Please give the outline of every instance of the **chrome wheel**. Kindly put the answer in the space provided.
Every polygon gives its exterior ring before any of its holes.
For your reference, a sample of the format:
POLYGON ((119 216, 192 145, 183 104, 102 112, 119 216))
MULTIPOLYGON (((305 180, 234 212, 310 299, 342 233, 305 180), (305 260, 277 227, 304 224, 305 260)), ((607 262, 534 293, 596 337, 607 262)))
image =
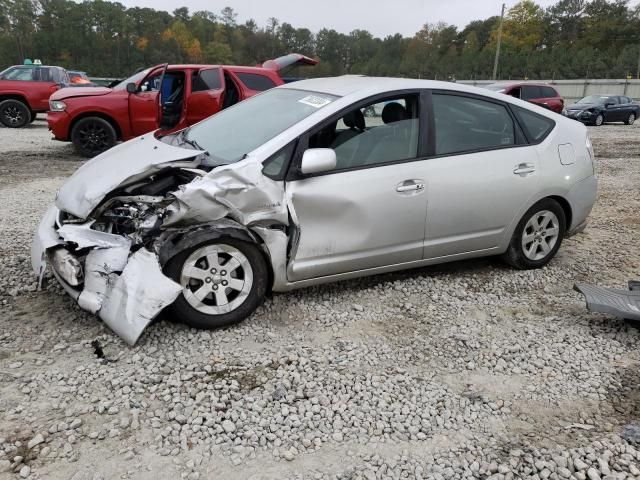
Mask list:
POLYGON ((601 126, 603 124, 604 120, 604 119, 603 115, 599 115, 596 117, 595 124, 597 126, 601 126))
POLYGON ((194 251, 186 260, 183 265, 180 276, 180 282, 183 288, 183 296, 190 306, 203 314, 212 315, 219 315, 231 312, 243 304, 249 295, 253 284, 253 272, 248 258, 239 250, 229 245, 218 244, 204 246, 194 251))
POLYGON ((633 125, 635 121, 635 114, 630 114, 630 115, 627 122, 628 125, 633 125))
POLYGON ((525 256, 530 260, 538 261, 544 258, 551 252, 558 241, 560 230, 558 217, 552 212, 548 210, 543 210, 533 215, 526 224, 522 236, 522 248, 525 256))

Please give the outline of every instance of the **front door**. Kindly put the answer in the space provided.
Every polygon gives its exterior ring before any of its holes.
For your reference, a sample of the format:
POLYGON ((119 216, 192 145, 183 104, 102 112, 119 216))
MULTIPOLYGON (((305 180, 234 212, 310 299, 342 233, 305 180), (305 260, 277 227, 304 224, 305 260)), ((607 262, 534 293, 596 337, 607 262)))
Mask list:
POLYGON ((294 222, 298 228, 299 238, 287 271, 289 281, 295 281, 421 260, 427 207, 425 189, 427 161, 418 159, 418 142, 420 134, 419 95, 410 94, 380 100, 362 105, 328 123, 301 142, 312 148, 334 148, 338 162, 335 170, 307 177, 299 177, 287 182, 286 189, 289 206, 294 222))
POLYGON ((161 112, 160 91, 161 86, 166 67, 154 70, 139 84, 136 92, 129 94, 129 115, 133 136, 138 136, 156 130, 159 126, 161 112))
MULTIPOLYGON (((503 103, 472 96, 433 93, 433 103, 436 138, 435 152, 436 156, 429 161, 427 190, 428 206, 424 258, 435 258, 470 252, 476 252, 497 248, 505 236, 505 231, 519 211, 526 207, 535 193, 539 179, 539 164, 535 147, 525 144, 513 118, 503 103)), ((546 121, 549 129, 554 124, 550 120, 522 109, 521 116, 536 115, 531 121, 543 122, 535 131, 539 135, 546 121)))

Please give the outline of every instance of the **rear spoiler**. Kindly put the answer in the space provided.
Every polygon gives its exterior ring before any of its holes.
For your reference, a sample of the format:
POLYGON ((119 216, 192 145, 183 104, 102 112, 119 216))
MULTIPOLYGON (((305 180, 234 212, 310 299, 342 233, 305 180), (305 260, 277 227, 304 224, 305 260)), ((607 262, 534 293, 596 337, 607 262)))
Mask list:
POLYGON ((271 69, 277 71, 279 71, 291 66, 298 65, 316 65, 319 61, 301 54, 293 53, 283 56, 270 60, 265 61, 262 65, 263 68, 271 69))

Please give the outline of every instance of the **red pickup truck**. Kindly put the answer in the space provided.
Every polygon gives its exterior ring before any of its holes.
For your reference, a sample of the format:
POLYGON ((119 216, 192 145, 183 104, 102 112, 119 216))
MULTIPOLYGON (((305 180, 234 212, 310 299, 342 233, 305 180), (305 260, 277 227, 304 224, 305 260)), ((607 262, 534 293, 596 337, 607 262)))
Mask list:
POLYGON ((315 65, 318 61, 299 54, 290 54, 264 63, 259 67, 208 65, 159 65, 139 72, 110 88, 102 87, 78 87, 61 89, 50 97, 47 122, 56 140, 73 142, 79 154, 90 157, 111 148, 119 139, 124 141, 160 128, 168 133, 182 129, 253 95, 284 83, 278 72, 284 68, 297 64, 315 65))
POLYGON ((69 78, 65 68, 54 66, 32 65, 16 65, 8 68, 0 73, 0 122, 7 127, 14 128, 20 128, 35 120, 36 114, 46 112, 49 107, 49 96, 62 87, 69 84, 69 78))

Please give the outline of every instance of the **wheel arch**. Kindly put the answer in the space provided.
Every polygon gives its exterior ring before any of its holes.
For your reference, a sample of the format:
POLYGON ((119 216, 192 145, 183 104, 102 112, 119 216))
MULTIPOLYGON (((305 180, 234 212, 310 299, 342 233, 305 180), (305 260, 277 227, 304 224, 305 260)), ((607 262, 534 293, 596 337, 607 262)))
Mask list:
POLYGON ((537 201, 544 200, 544 198, 548 198, 556 201, 562 208, 565 215, 566 231, 569 231, 572 224, 573 218, 573 214, 571 206, 569 202, 564 197, 557 195, 552 195, 541 199, 537 201))
POLYGON ((11 99, 20 101, 26 105, 29 110, 33 111, 29 103, 27 98, 24 95, 16 93, 4 93, 0 94, 0 102, 11 99))
POLYGON ((267 292, 271 292, 274 281, 274 274, 271 260, 261 238, 246 227, 230 219, 225 218, 212 222, 194 225, 181 228, 172 228, 165 231, 156 242, 156 249, 159 261, 163 269, 171 259, 183 251, 208 241, 231 238, 258 245, 267 266, 268 277, 267 292))
POLYGON ((70 124, 68 133, 70 139, 73 131, 73 130, 78 122, 83 119, 91 117, 97 117, 102 119, 108 122, 114 129, 116 133, 117 140, 122 140, 122 131, 117 121, 112 117, 107 114, 101 112, 93 111, 84 112, 75 117, 70 124))

